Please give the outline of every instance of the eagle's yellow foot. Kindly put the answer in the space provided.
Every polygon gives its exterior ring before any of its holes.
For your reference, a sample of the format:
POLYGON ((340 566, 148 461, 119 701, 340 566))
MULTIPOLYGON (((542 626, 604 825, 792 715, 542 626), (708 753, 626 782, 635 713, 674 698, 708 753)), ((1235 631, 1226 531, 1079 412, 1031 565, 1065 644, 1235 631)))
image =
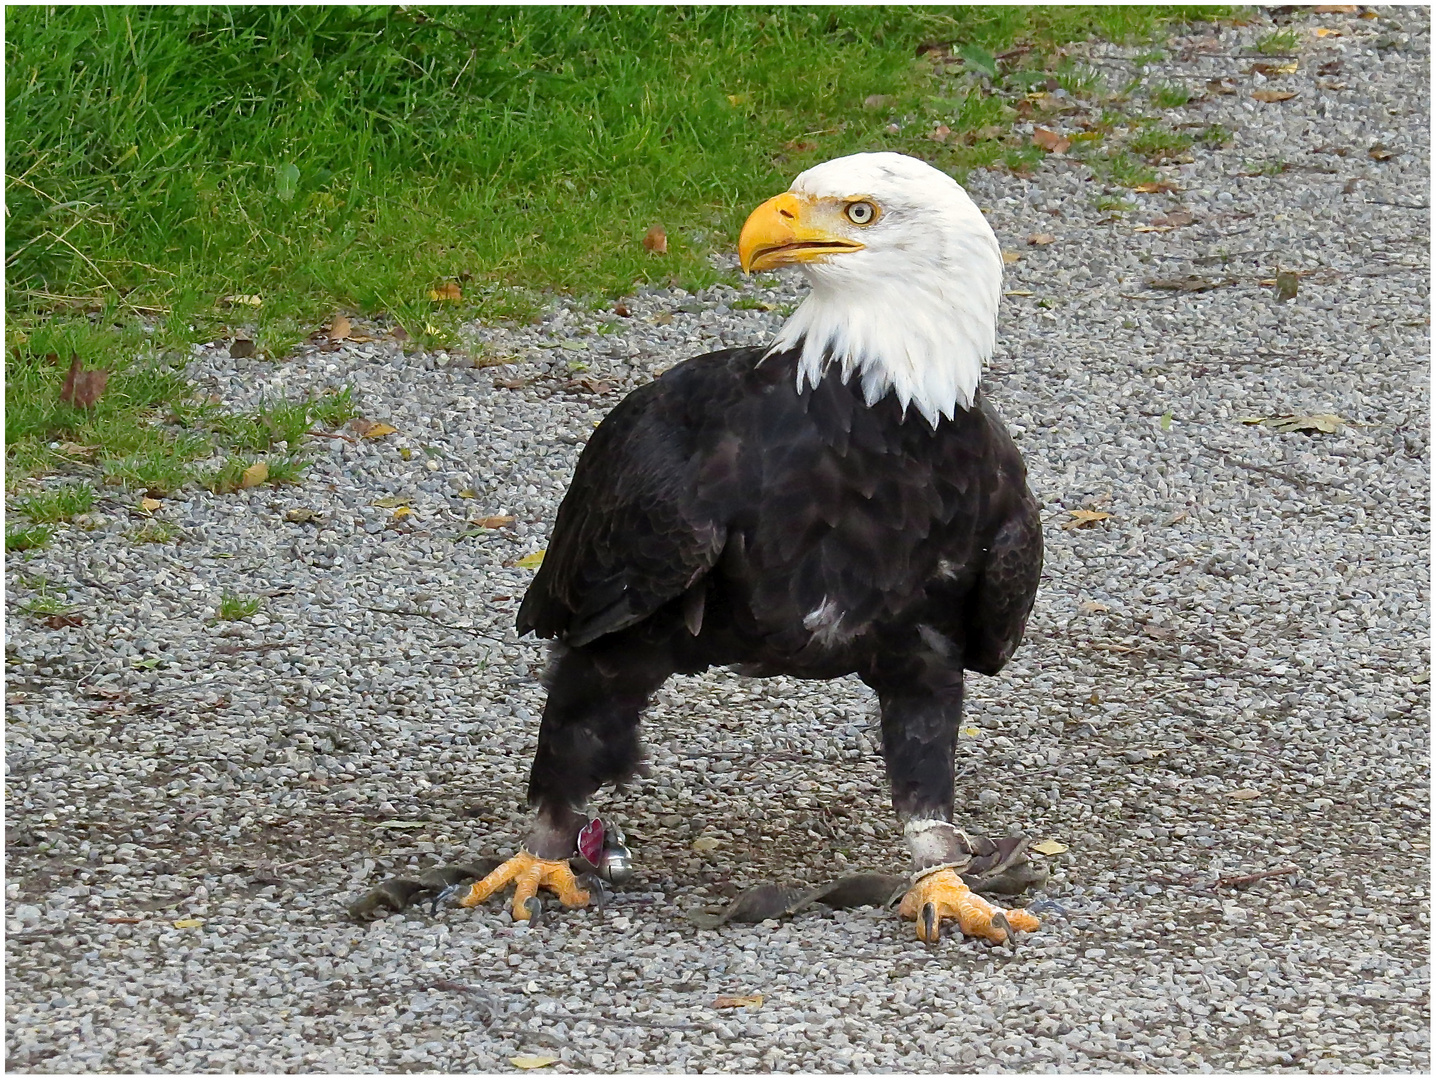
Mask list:
POLYGON ((481 880, 473 884, 467 896, 459 901, 460 906, 473 908, 513 880, 516 886, 511 908, 515 921, 525 921, 531 917, 527 902, 536 895, 539 887, 546 887, 557 893, 561 902, 567 907, 579 907, 587 905, 591 894, 578 886, 575 877, 566 860, 550 861, 540 859, 526 851, 520 853, 501 865, 481 880))
POLYGON ((954 869, 943 869, 921 878, 906 894, 899 908, 900 916, 916 919, 917 938, 930 943, 938 941, 942 918, 956 918, 964 935, 981 937, 997 945, 1008 941, 1012 930, 1033 931, 1040 927, 1039 919, 1022 909, 1001 909, 971 891, 954 869))

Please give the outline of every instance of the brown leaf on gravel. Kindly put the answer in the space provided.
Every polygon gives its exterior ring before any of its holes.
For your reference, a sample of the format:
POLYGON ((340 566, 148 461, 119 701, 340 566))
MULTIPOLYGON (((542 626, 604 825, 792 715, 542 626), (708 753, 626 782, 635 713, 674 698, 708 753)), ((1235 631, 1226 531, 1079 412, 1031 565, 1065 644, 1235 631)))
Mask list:
POLYGON ((236 338, 229 344, 229 354, 232 359, 253 357, 256 351, 254 341, 250 339, 236 338))
POLYGON ((1196 222, 1197 218, 1192 212, 1184 208, 1178 208, 1170 213, 1153 219, 1152 224, 1160 227, 1175 228, 1187 226, 1196 222))
POLYGON ((1228 79, 1222 78, 1208 80, 1204 86, 1209 94, 1229 96, 1234 95, 1238 92, 1237 88, 1228 79))
POLYGON ((1055 242, 1056 238, 1054 234, 1038 232, 1027 235, 1026 242, 1030 245, 1046 245, 1055 242))
POLYGON ((1370 147, 1367 153, 1369 158, 1375 161, 1382 162, 1388 160, 1395 154, 1386 148, 1383 143, 1377 142, 1370 147))
POLYGON ((141 509, 148 513, 152 513, 162 507, 162 502, 158 499, 148 497, 144 497, 140 500, 140 504, 141 509))
POLYGON ((1180 279, 1155 279, 1149 280, 1144 284, 1148 289, 1191 292, 1201 292, 1227 285, 1236 284, 1236 280, 1231 278, 1216 280, 1211 280, 1193 276, 1180 279))
POLYGON ((591 377, 583 377, 570 381, 569 388, 597 395, 607 394, 612 388, 612 384, 606 380, 595 379, 591 377))
POLYGON ((752 995, 721 995, 715 998, 712 1007, 716 1009, 727 1009, 745 1007, 758 1009, 763 1004, 763 997, 760 993, 752 995))
POLYGON ((1174 183, 1166 180, 1157 180, 1159 181, 1148 182, 1137 185, 1133 190, 1138 193, 1167 193, 1176 192, 1180 190, 1174 183))
POLYGON ((1021 260, 1021 256, 1018 252, 1002 251, 1002 257, 1004 264, 1013 264, 1021 260))
POLYGON ((627 305, 622 303, 617 303, 614 307, 614 313, 619 316, 625 318, 630 317, 631 312, 627 305))
POLYGON ((1280 414, 1268 417, 1256 416, 1240 418, 1239 422, 1248 425, 1259 425, 1280 433, 1292 432, 1337 433, 1343 421, 1340 416, 1333 414, 1302 415, 1298 414, 1280 414))
POLYGON ((1244 788, 1225 793, 1229 798, 1243 801, 1257 798, 1262 794, 1258 790, 1250 788, 1244 788))
POLYGON ((331 341, 340 341, 349 337, 352 329, 350 321, 347 317, 340 315, 333 319, 329 329, 328 336, 331 341))
POLYGON ((1058 133, 1042 127, 1036 127, 1032 136, 1032 143, 1050 153, 1064 154, 1071 144, 1070 139, 1058 133))
POLYGON ((523 378, 514 378, 506 379, 496 378, 494 381, 494 387, 510 390, 517 390, 522 388, 528 384, 530 380, 523 378))
POLYGON ((1252 93, 1252 97, 1257 100, 1267 103, 1272 103, 1284 101, 1292 99, 1297 96, 1295 92, 1288 91, 1268 90, 1259 90, 1252 93))
POLYGON ((471 519, 469 523, 478 528, 487 529, 497 529, 513 523, 516 519, 511 515, 496 515, 475 519, 471 519))
POLYGON ((349 424, 350 428, 364 438, 379 438, 396 432, 397 428, 385 422, 370 420, 362 418, 355 418, 349 424))
POLYGON ((242 471, 239 487, 243 489, 251 488, 263 483, 268 479, 269 472, 267 463, 261 461, 253 464, 242 471))
POLYGON ((661 255, 667 252, 667 242, 666 233, 661 225, 655 224, 648 230, 643 239, 643 247, 651 253, 661 255))
POLYGON ((62 613, 48 615, 42 622, 51 629, 59 629, 84 626, 84 620, 82 616, 62 613))
POLYGON ((1062 524, 1061 529, 1068 530, 1081 528, 1112 517, 1111 512, 1093 510, 1080 509, 1068 511, 1073 519, 1062 524))
POLYGON ((1282 303, 1295 298, 1298 294, 1299 280, 1297 273, 1290 271, 1282 271, 1277 274, 1274 283, 1276 291, 1275 302, 1282 303))
POLYGON ((105 390, 110 372, 103 369, 81 370, 81 361, 78 354, 72 354, 71 365, 60 391, 60 401, 77 408, 88 409, 92 408, 105 390))

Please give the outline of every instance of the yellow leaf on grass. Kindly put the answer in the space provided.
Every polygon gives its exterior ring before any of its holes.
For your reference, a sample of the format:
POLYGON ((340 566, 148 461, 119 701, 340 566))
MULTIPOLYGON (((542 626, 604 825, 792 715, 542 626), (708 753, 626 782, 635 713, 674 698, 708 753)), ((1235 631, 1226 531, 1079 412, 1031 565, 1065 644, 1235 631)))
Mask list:
POLYGON ((174 921, 172 925, 178 929, 184 929, 197 928, 203 925, 204 920, 193 918, 187 918, 174 921))
POLYGON ((462 291, 459 285, 453 282, 447 282, 430 291, 429 300, 437 302, 459 302, 462 298, 462 291))
POLYGON ((222 305, 231 306, 241 306, 260 307, 263 302, 262 297, 256 294, 237 294, 224 297, 218 302, 222 305))
POLYGON ((514 565, 520 567, 527 569, 536 569, 542 564, 545 553, 544 549, 525 556, 515 561, 514 565))
POLYGON ((1245 788, 1226 793, 1228 797, 1234 799, 1243 801, 1258 798, 1261 793, 1257 789, 1245 788))
POLYGON ((722 1009, 746 1007, 751 1008, 760 1008, 763 1002, 763 997, 760 993, 752 995, 720 995, 713 1001, 713 1008, 722 1009))
POLYGON ((514 1066, 520 1069, 537 1069, 557 1063, 560 1059, 552 1055, 519 1055, 509 1059, 514 1066))
POLYGON ((1111 512, 1080 509, 1068 511, 1073 520, 1063 523, 1061 527, 1065 530, 1080 528, 1112 517, 1111 512))
POLYGON ((1041 854, 1050 856, 1063 853, 1069 850, 1068 846, 1054 840, 1045 840, 1037 844, 1031 845, 1030 850, 1041 854))
POLYGON ((244 469, 241 475, 240 488, 244 489, 253 487, 263 483, 268 479, 269 473, 267 463, 261 461, 255 463, 244 469))
POLYGON ((145 511, 151 513, 161 508, 162 504, 160 500, 147 497, 143 497, 140 502, 140 506, 145 511))

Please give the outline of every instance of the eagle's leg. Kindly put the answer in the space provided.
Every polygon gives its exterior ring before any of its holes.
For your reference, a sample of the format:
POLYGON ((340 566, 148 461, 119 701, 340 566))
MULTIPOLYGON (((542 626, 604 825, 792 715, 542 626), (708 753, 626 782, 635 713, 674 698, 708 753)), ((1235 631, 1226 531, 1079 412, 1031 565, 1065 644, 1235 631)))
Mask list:
POLYGON ((999 909, 971 891, 960 875, 1017 856, 1019 840, 992 841, 971 837, 952 824, 954 798, 956 737, 961 718, 963 686, 961 670, 936 673, 930 668, 901 687, 879 685, 884 755, 895 809, 905 824, 904 832, 914 864, 915 882, 898 909, 902 916, 915 919, 917 936, 928 943, 938 940, 942 918, 955 918, 962 933, 998 943, 1008 941, 1012 930, 1036 930, 1039 920, 1022 909, 999 909))
POLYGON ((511 910, 516 921, 530 918, 528 902, 541 886, 553 889, 566 906, 586 906, 590 893, 579 887, 567 861, 576 851, 578 835, 590 818, 583 812, 589 797, 604 783, 621 783, 637 771, 641 753, 638 730, 640 716, 651 695, 670 673, 660 654, 639 647, 614 648, 625 643, 613 642, 572 649, 555 644, 545 682, 548 692, 529 781, 528 797, 536 818, 520 852, 476 884, 459 904, 472 908, 512 881, 516 884, 511 910))

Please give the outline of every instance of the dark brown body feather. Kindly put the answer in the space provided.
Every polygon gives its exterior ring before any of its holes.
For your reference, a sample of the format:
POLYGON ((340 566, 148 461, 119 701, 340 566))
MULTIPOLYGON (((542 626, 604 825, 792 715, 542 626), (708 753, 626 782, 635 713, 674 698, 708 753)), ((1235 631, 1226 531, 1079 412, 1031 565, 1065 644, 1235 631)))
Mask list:
POLYGON ((577 818, 557 806, 576 809, 601 782, 622 779, 638 762, 637 721, 648 696, 669 674, 731 664, 750 674, 829 678, 855 672, 877 690, 884 710, 884 744, 898 808, 906 813, 951 811, 952 759, 964 668, 994 674, 1019 644, 1043 561, 1040 523, 1018 450, 980 392, 973 407, 933 427, 889 396, 870 406, 833 371, 816 387, 797 393, 795 352, 763 357, 760 349, 733 349, 693 358, 627 396, 602 423, 583 452, 556 521, 547 554, 520 608, 517 629, 559 639, 529 794, 560 834, 577 818))

